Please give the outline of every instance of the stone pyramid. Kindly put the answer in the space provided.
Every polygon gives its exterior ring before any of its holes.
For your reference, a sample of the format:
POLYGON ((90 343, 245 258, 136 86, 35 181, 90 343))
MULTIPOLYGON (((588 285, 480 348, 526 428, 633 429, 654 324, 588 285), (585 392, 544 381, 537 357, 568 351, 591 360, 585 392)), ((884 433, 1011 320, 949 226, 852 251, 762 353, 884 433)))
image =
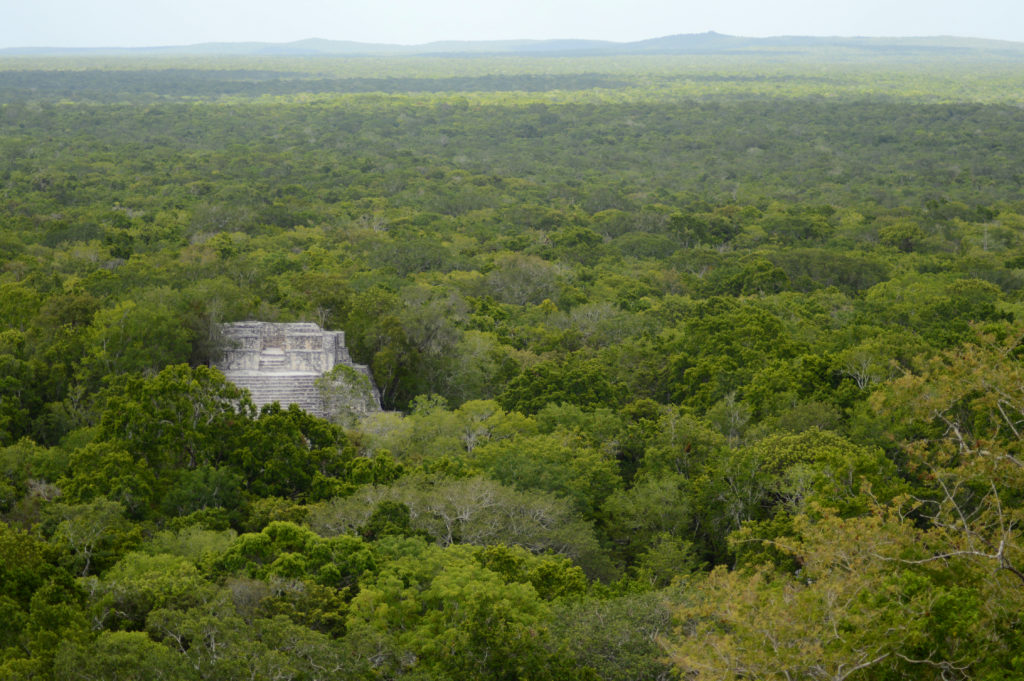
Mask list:
POLYGON ((371 395, 352 407, 358 411, 380 411, 380 396, 368 367, 353 363, 346 347, 344 332, 323 330, 315 323, 277 323, 254 321, 221 324, 220 329, 226 342, 222 360, 215 365, 236 386, 248 389, 257 408, 277 401, 285 408, 294 403, 304 410, 321 418, 331 418, 322 387, 318 387, 317 380, 341 364, 368 378, 371 395))

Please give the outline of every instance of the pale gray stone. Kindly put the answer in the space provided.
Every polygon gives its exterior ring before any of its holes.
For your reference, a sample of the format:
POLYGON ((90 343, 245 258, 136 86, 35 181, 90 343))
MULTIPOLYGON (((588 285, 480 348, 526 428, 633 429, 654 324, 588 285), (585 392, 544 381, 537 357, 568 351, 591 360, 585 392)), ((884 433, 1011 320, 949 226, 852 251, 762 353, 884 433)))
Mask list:
POLYGON ((368 367, 353 363, 346 347, 344 332, 323 330, 315 323, 277 323, 254 321, 221 324, 220 330, 225 342, 224 357, 215 365, 227 379, 239 387, 248 389, 257 408, 278 401, 284 408, 293 403, 313 415, 338 421, 340 412, 348 410, 361 414, 380 410, 380 396, 368 367), (325 387, 329 387, 322 377, 327 373, 336 378, 347 372, 332 371, 341 364, 367 377, 369 394, 359 396, 352 405, 337 405, 337 395, 346 391, 330 390, 330 404, 325 404, 325 387))

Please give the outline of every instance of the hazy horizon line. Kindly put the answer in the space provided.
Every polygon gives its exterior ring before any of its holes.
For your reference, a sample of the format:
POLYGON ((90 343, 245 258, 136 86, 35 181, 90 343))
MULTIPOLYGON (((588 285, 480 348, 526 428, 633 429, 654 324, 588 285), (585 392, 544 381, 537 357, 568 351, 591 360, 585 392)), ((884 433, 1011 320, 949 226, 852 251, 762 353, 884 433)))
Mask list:
POLYGON ((141 44, 119 45, 107 44, 95 45, 27 44, 0 46, 0 50, 133 50, 190 48, 219 45, 291 45, 310 42, 345 43, 358 45, 412 48, 442 44, 517 43, 551 43, 578 42, 614 45, 628 45, 669 38, 689 36, 716 36, 749 40, 794 39, 875 40, 959 40, 1024 45, 1024 41, 966 35, 946 34, 887 34, 883 35, 865 34, 808 34, 788 33, 765 35, 747 35, 729 34, 710 30, 696 33, 673 33, 632 40, 614 40, 599 38, 571 37, 551 38, 501 38, 493 39, 451 38, 409 43, 395 42, 363 41, 344 38, 325 38, 314 36, 292 40, 277 41, 267 40, 212 40, 184 43, 141 44))

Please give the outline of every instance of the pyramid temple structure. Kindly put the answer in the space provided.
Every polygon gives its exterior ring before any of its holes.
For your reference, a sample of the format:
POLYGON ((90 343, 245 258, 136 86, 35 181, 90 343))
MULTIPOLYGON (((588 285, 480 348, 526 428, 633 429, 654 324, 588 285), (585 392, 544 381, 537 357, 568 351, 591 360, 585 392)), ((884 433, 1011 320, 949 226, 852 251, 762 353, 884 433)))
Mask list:
POLYGON ((355 412, 381 411, 380 396, 368 367, 353 363, 346 346, 344 331, 328 331, 313 323, 276 323, 255 321, 221 324, 220 329, 225 341, 225 348, 221 361, 215 365, 235 386, 248 389, 257 407, 276 402, 287 408, 291 403, 320 418, 330 418, 338 406, 331 397, 331 385, 320 379, 340 365, 353 370, 349 372, 333 372, 331 376, 348 375, 356 378, 366 387, 356 404, 344 405, 355 412))

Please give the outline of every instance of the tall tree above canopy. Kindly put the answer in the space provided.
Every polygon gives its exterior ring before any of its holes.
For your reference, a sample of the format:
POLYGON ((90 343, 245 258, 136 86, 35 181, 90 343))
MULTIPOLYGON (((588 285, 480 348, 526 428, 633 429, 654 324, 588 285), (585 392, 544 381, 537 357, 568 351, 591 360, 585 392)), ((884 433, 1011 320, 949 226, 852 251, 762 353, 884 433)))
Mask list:
POLYGON ((174 311, 163 302, 150 298, 139 303, 129 300, 122 302, 116 306, 98 311, 89 330, 86 343, 86 354, 82 361, 83 379, 97 384, 103 376, 136 372, 154 374, 167 365, 186 360, 191 350, 189 334, 174 311))
POLYGON ((233 446, 238 446, 238 439, 255 415, 255 407, 245 393, 226 380, 218 370, 202 366, 194 368, 181 364, 169 366, 151 378, 126 377, 120 385, 112 387, 100 420, 100 437, 119 441, 135 456, 146 460, 151 470, 159 473, 171 468, 194 468, 202 464, 216 465, 225 461, 233 446))
POLYGON ((1021 493, 1024 488, 1024 369, 1020 366, 1024 349, 1024 332, 1018 327, 999 325, 990 334, 979 333, 977 340, 925 362, 917 373, 906 375, 872 398, 874 406, 892 417, 896 432, 905 436, 911 471, 921 485, 913 501, 916 512, 946 534, 946 552, 994 565, 1019 589, 1024 585, 1024 504, 1021 493))

